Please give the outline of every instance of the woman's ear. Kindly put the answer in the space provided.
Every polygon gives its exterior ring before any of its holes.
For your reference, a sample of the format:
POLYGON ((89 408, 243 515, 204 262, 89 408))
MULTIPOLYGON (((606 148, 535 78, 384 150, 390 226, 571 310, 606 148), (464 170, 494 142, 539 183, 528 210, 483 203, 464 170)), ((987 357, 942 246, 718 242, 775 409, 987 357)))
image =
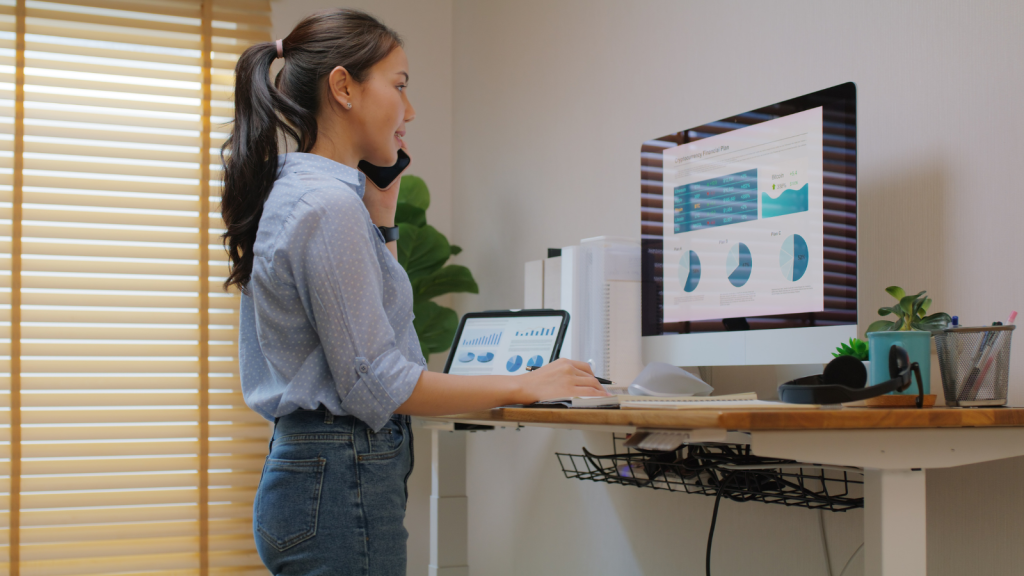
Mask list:
POLYGON ((337 66, 331 71, 328 81, 328 88, 332 101, 338 104, 344 109, 350 109, 354 106, 352 101, 354 94, 353 80, 345 68, 341 66, 337 66))

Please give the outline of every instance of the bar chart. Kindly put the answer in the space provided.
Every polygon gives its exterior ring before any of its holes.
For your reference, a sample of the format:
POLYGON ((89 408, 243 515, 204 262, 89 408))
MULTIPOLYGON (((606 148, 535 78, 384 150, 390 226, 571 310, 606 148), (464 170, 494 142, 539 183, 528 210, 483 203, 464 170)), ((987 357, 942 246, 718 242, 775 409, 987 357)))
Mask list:
POLYGON ((515 332, 515 337, 540 336, 551 336, 555 335, 556 327, 550 328, 542 328, 519 330, 515 332))
POLYGON ((502 336, 502 332, 498 332, 489 334, 477 332, 466 335, 465 336, 462 341, 462 345, 467 346, 494 346, 499 344, 502 336))

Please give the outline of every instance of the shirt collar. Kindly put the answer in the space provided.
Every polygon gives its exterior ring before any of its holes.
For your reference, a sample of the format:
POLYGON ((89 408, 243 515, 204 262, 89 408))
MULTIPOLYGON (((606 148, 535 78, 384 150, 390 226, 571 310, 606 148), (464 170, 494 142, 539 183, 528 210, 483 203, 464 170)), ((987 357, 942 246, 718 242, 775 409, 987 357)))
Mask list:
POLYGON ((348 166, 315 154, 294 152, 280 155, 278 160, 283 169, 293 172, 311 172, 334 178, 351 186, 362 199, 365 189, 365 175, 361 172, 348 166))

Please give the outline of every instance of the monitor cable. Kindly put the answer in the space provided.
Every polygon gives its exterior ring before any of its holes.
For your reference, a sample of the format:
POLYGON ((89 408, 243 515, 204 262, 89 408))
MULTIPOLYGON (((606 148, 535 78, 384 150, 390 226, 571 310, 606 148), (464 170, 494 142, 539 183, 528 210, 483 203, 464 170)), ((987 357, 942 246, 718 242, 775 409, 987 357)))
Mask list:
POLYGON ((733 474, 731 473, 720 482, 718 493, 717 492, 716 496, 709 533, 706 554, 706 576, 711 576, 711 561, 712 543, 716 525, 720 502, 726 486, 732 478, 733 474))

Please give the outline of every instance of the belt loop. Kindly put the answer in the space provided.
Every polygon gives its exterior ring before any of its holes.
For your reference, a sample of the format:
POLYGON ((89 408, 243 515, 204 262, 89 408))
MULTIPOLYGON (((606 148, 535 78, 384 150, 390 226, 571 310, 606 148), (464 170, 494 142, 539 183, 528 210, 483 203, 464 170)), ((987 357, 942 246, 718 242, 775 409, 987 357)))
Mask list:
POLYGON ((334 422, 334 415, 329 410, 325 409, 325 414, 324 423, 327 424, 333 424, 334 422))
POLYGON ((276 429, 280 418, 274 418, 274 426, 268 446, 268 456, 272 450, 274 438, 276 434, 276 429))

